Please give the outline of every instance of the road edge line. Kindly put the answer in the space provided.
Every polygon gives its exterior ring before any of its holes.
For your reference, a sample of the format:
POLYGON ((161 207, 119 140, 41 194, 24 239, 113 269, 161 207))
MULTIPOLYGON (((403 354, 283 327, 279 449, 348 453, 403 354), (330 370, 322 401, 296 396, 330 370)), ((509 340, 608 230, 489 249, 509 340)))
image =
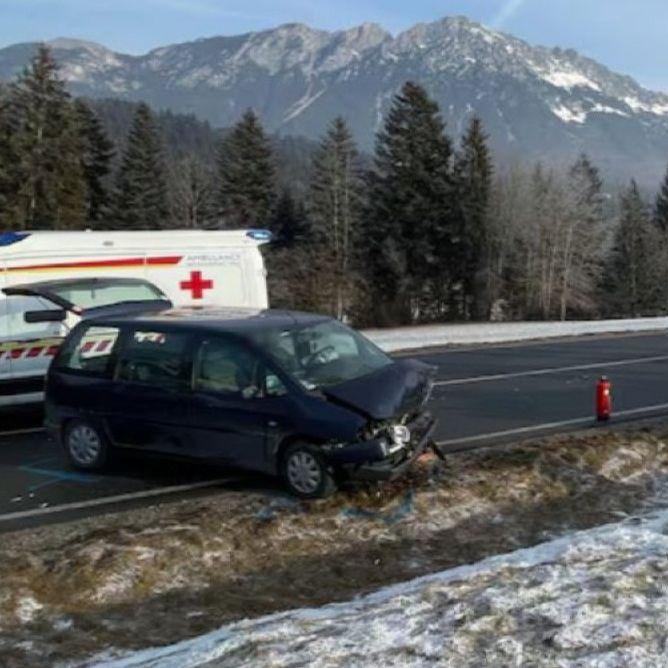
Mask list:
POLYGON ((573 426, 580 424, 585 425, 598 426, 603 425, 613 427, 616 425, 615 418, 623 418, 638 415, 642 415, 664 410, 668 410, 668 403, 619 411, 615 413, 612 421, 605 423, 598 423, 594 417, 585 417, 577 418, 551 423, 545 423, 538 425, 529 425, 514 429, 497 432, 493 432, 454 439, 445 440, 435 442, 439 447, 479 442, 502 437, 525 434, 535 432, 544 431, 548 431, 562 427, 573 426))
POLYGON ((227 483, 236 482, 240 478, 222 478, 185 485, 178 485, 123 494, 109 497, 105 497, 44 508, 22 511, 0 515, 0 523, 45 516, 71 511, 108 505, 182 492, 193 491, 210 487, 215 487, 227 483))
POLYGON ((524 377, 547 375, 553 375, 575 371, 589 370, 599 368, 610 368, 643 364, 668 360, 668 355, 642 358, 621 360, 597 363, 592 363, 584 365, 576 365, 561 367, 553 367, 541 369, 536 369, 520 372, 513 372, 505 374, 497 374, 464 378, 436 380, 433 387, 443 387, 488 382, 500 381, 524 377))

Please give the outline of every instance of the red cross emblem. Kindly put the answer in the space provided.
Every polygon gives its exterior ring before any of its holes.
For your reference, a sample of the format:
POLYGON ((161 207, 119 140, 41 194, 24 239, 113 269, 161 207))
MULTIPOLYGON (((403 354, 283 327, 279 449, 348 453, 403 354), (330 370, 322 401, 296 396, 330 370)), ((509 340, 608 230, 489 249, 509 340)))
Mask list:
POLYGON ((192 299, 197 300, 202 299, 204 295, 204 291, 207 290, 213 289, 213 280, 203 279, 201 271, 191 271, 189 280, 180 282, 180 288, 185 291, 191 291, 191 295, 192 299))

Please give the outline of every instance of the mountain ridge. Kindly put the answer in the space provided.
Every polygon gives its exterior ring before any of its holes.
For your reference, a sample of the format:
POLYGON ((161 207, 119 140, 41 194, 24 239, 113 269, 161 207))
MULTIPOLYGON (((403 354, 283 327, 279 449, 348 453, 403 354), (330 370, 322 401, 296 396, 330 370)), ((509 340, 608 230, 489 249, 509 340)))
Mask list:
MULTIPOLYGON (((647 183, 658 181, 668 161, 668 94, 647 89, 627 75, 619 74, 572 49, 538 46, 457 15, 416 25, 394 36, 375 22, 336 31, 318 30, 301 23, 287 23, 272 29, 238 35, 210 37, 158 47, 140 55, 123 54, 86 40, 59 38, 50 43, 71 92, 94 98, 112 97, 146 101, 156 107, 195 114, 216 126, 230 126, 248 106, 257 110, 270 131, 316 138, 336 114, 347 117, 361 146, 369 151, 393 97, 407 79, 423 84, 440 104, 451 134, 461 132, 473 112, 481 116, 489 132, 493 148, 500 157, 565 163, 583 150, 593 156, 608 176, 625 179, 634 176, 647 183)), ((0 49, 0 80, 8 80, 23 68, 38 44, 23 43, 0 49)))

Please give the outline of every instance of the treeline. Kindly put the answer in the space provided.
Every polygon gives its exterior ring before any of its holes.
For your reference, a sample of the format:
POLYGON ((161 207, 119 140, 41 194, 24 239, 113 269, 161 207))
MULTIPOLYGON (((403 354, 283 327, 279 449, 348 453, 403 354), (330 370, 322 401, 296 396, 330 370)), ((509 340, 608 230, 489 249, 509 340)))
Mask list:
POLYGON ((448 135, 437 104, 415 83, 408 82, 394 100, 377 138, 373 162, 360 154, 344 119, 335 118, 310 157, 296 139, 278 142, 267 135, 253 111, 248 110, 233 129, 214 131, 190 117, 154 113, 144 103, 128 109, 127 103, 91 103, 68 96, 48 49, 41 49, 28 69, 0 95, 0 227, 20 229, 69 229, 270 228, 277 239, 267 250, 272 305, 328 312, 362 326, 495 319, 553 319, 664 314, 668 298, 668 174, 654 206, 649 204, 633 181, 616 202, 605 194, 597 167, 583 154, 568 168, 495 169, 482 122, 473 117, 464 135, 456 142, 448 135))
MULTIPOLYGON (((4 227, 40 229, 66 228, 71 229, 133 227, 142 214, 149 213, 142 226, 163 229, 203 225, 214 227, 218 225, 217 209, 210 199, 216 177, 218 149, 228 130, 217 130, 193 116, 163 111, 155 113, 146 106, 119 100, 73 100, 58 77, 57 67, 47 49, 41 49, 28 70, 9 86, 0 88, 0 223, 4 227), (144 181, 146 191, 133 220, 128 220, 127 206, 137 194, 131 184, 144 181)), ((300 194, 307 188, 310 157, 315 143, 302 138, 270 137, 271 149, 280 165, 276 175, 277 184, 289 183, 300 194)))

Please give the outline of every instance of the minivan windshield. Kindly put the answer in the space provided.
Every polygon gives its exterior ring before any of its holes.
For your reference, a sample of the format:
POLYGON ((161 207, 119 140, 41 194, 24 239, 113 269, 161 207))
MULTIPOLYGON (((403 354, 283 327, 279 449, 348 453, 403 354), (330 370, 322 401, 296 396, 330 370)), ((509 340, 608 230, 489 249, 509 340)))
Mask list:
POLYGON ((281 368, 309 390, 335 385, 367 375, 392 364, 392 360, 382 351, 360 334, 340 323, 332 320, 312 325, 264 330, 253 335, 253 340, 270 355, 281 368))

